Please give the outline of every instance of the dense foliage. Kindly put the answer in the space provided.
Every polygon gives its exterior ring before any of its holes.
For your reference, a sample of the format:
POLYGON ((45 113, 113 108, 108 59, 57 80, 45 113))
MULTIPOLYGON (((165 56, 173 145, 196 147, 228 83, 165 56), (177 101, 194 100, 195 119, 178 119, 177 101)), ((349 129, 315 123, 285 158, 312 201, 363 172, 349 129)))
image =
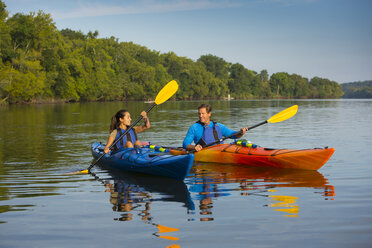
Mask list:
POLYGON ((229 94, 236 99, 281 97, 282 98, 337 98, 342 95, 341 86, 337 83, 329 80, 316 77, 310 80, 299 75, 282 72, 273 74, 270 78, 267 71, 263 70, 259 73, 248 69, 239 63, 233 64, 213 55, 203 55, 196 61, 170 53, 162 54, 131 42, 119 42, 115 37, 107 38, 98 38, 98 31, 85 33, 68 29, 58 31, 50 15, 42 12, 26 14, 17 13, 9 18, 4 2, 0 1, 0 102, 26 102, 51 101, 59 100, 68 101, 85 101, 143 99, 155 96, 165 83, 173 79, 179 82, 180 88, 176 95, 176 99, 202 99, 211 98, 215 99, 224 98, 229 94))
POLYGON ((346 83, 342 84, 342 89, 344 93, 344 98, 372 98, 372 81, 364 81, 362 82, 356 82, 346 83))

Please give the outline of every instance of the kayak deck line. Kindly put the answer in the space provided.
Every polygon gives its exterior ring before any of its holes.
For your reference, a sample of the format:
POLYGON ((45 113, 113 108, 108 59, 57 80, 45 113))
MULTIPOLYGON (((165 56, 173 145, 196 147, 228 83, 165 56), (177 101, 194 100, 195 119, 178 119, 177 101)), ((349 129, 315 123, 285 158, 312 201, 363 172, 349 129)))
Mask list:
MULTIPOLYGON (((234 145, 234 143, 230 143, 220 152, 232 153, 242 154, 256 156, 278 156, 289 153, 295 153, 312 150, 315 150, 320 149, 318 150, 327 149, 332 149, 327 146, 323 148, 318 148, 320 147, 314 148, 294 149, 276 148, 256 147, 257 148, 249 147, 244 147, 237 145, 234 145), (251 152, 258 148, 262 148, 266 151, 274 151, 273 153, 268 155, 266 154, 256 154, 251 152), (227 149, 234 146, 236 146, 236 150, 234 152, 232 151, 228 151, 227 149), (248 152, 246 153, 243 152, 239 153, 240 150, 244 150, 244 148, 248 149, 248 152)), ((166 147, 166 148, 171 149, 170 147, 166 147)), ((208 147, 204 149, 208 149, 210 147, 208 147)))
MULTIPOLYGON (((134 154, 132 149, 136 149, 134 148, 128 148, 128 150, 127 151, 123 151, 123 153, 120 158, 123 160, 128 160, 130 157, 131 156, 135 157, 133 161, 133 163, 137 164, 141 164, 141 163, 137 161, 144 158, 143 157, 149 156, 148 157, 152 158, 151 161, 148 161, 147 164, 151 164, 153 162, 168 158, 165 156, 168 154, 161 153, 163 154, 157 153, 159 155, 153 156, 152 157, 153 152, 149 151, 138 153, 137 152, 134 154), (125 158, 126 153, 129 153, 128 158, 125 158), (138 156, 136 156, 137 153, 138 156)), ((169 158, 169 153, 168 156, 169 158)))
MULTIPOLYGON (((115 155, 118 152, 122 153, 121 154, 120 159, 124 160, 128 160, 130 157, 131 156, 135 157, 136 154, 138 155, 132 162, 139 165, 144 163, 141 163, 137 161, 145 156, 154 157, 151 161, 148 161, 148 164, 151 164, 151 162, 159 161, 159 160, 168 158, 169 156, 173 156, 166 153, 158 153, 160 152, 155 153, 150 150, 141 150, 141 152, 140 153, 133 153, 133 150, 136 150, 136 148, 127 148, 122 150, 121 150, 108 154, 111 156, 115 155), (129 153, 128 158, 126 158, 124 157, 129 153), (154 158, 158 158, 157 160, 154 158)), ((99 148, 100 151, 103 151, 103 149, 99 148)))
MULTIPOLYGON (((277 152, 281 151, 282 150, 286 150, 284 149, 267 148, 264 147, 264 150, 275 150, 277 151, 270 155, 271 156, 275 156, 277 152)), ((257 149, 252 147, 246 147, 249 149, 247 153, 247 155, 265 156, 268 156, 266 155, 259 155, 251 153, 252 148, 253 149, 257 149)), ((240 146, 236 146, 236 148, 235 153, 239 154, 239 151, 243 148, 245 147, 240 146)), ((221 152, 228 152, 232 153, 230 151, 226 151, 226 149, 235 144, 231 143, 231 144, 222 150, 221 152)), ((304 150, 306 150, 305 148, 304 150)))

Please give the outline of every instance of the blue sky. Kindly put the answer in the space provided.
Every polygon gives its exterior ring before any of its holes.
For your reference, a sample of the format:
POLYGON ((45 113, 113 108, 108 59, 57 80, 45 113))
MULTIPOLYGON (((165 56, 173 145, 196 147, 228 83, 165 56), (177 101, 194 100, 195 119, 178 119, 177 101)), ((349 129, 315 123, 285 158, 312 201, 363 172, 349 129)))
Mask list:
POLYGON ((140 0, 136 1, 122 0, 3 0, 10 15, 41 10, 52 15, 58 29, 68 28, 85 32, 98 30, 101 37, 115 37, 122 41, 129 41, 163 53, 173 51, 179 56, 197 60, 201 55, 210 54, 220 57, 231 63, 239 63, 252 70, 259 72, 265 68, 270 75, 277 72, 295 73, 310 79, 315 76, 326 78, 340 83, 356 81, 372 80, 372 1, 366 0, 204 0, 140 0))

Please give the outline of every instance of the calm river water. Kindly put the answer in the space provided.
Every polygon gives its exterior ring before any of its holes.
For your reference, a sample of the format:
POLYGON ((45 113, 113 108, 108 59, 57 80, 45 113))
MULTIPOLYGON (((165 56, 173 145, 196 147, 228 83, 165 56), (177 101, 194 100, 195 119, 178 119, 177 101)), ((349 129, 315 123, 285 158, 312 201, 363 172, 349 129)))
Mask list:
MULTIPOLYGON (((141 111, 150 106, 142 102, 84 103, 27 106, 23 105, 0 107, 0 247, 210 247, 372 247, 372 111, 372 100, 269 100, 265 101, 210 101, 214 109, 212 118, 233 129, 256 124, 295 104, 299 105, 298 113, 292 118, 283 122, 265 125, 249 131, 244 137, 252 142, 261 146, 277 148, 294 148, 335 147, 336 151, 327 164, 318 171, 305 171, 262 169, 233 165, 195 164, 185 182, 136 174, 112 172, 97 166, 92 170, 96 175, 69 175, 65 173, 86 168, 93 162, 89 146, 96 141, 106 142, 110 118, 118 110, 124 108, 130 111, 134 121, 141 111)), ((203 102, 197 101, 184 102, 168 101, 156 107, 149 114, 152 128, 139 135, 139 139, 162 145, 180 146, 189 126, 197 120, 197 106, 203 102)))

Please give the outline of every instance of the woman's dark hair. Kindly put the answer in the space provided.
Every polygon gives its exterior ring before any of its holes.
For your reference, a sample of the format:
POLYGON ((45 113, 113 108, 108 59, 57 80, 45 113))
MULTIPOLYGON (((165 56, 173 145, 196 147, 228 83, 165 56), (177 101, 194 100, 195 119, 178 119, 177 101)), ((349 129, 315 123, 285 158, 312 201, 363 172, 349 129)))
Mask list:
POLYGON ((126 110, 119 110, 114 116, 113 115, 111 119, 110 130, 110 134, 113 130, 117 130, 115 129, 119 128, 120 124, 120 118, 124 118, 125 114, 125 113, 129 112, 126 110))

